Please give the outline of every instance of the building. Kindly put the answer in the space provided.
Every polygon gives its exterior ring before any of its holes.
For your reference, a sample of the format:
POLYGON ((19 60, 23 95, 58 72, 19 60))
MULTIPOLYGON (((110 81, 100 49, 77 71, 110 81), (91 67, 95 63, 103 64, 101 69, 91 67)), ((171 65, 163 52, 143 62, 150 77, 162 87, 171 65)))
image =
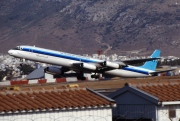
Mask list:
POLYGON ((95 92, 88 88, 81 88, 74 84, 72 85, 60 86, 54 85, 42 86, 18 87, 13 87, 5 89, 5 88, 0 91, 0 120, 5 121, 61 121, 112 121, 112 107, 116 106, 115 102, 111 99, 100 94, 95 92))
POLYGON ((124 87, 110 94, 109 97, 115 100, 117 105, 118 106, 113 109, 113 117, 116 119, 145 119, 148 121, 179 121, 180 119, 180 81, 178 80, 179 81, 167 82, 163 82, 143 83, 135 84, 126 83, 124 87))

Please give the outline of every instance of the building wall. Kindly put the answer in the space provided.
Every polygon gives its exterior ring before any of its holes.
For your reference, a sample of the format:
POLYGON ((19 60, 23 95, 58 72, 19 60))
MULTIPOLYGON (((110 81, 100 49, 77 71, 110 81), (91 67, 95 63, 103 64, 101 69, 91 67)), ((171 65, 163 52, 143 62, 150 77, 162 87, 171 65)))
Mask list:
POLYGON ((153 105, 148 105, 146 104, 142 105, 144 104, 138 105, 134 105, 130 104, 126 105, 123 104, 119 105, 118 103, 117 108, 114 108, 113 111, 113 117, 117 119, 117 118, 130 119, 142 119, 140 118, 153 119, 155 121, 156 117, 156 112, 155 108, 157 108, 153 105))
POLYGON ((144 98, 139 96, 136 94, 129 91, 128 93, 128 91, 120 95, 115 98, 112 98, 116 101, 117 107, 113 109, 113 116, 116 120, 118 118, 131 119, 135 119, 146 118, 155 120, 156 118, 156 105, 150 101, 144 98))
POLYGON ((157 118, 159 118, 155 120, 160 121, 179 121, 180 119, 180 105, 167 105, 163 106, 159 106, 157 110, 157 118), (175 115, 177 115, 173 118, 170 118, 169 115, 169 110, 175 110, 175 115))
POLYGON ((17 113, 11 114, 13 113, 5 114, 0 114, 0 121, 112 121, 112 110, 109 108, 103 109, 105 108, 96 108, 98 109, 94 109, 78 110, 61 111, 45 112, 41 112, 23 113, 19 114, 17 113))

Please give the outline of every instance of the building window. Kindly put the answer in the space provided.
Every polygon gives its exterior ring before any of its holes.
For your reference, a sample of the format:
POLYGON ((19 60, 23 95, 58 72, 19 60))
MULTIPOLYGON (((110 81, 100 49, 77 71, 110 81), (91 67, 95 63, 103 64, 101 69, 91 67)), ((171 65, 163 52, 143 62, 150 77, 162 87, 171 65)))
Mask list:
POLYGON ((176 110, 169 110, 169 118, 176 118, 176 110))

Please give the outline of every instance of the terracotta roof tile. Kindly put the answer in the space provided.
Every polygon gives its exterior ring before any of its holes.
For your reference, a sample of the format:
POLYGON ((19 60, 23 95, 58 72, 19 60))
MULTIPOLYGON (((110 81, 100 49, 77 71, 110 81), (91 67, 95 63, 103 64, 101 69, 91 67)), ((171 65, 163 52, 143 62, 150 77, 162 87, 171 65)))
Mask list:
POLYGON ((133 83, 132 85, 139 89, 144 91, 154 96, 158 97, 160 102, 173 101, 180 101, 180 80, 178 80, 173 82, 167 81, 169 82, 165 81, 167 82, 157 82, 149 83, 150 82, 146 83, 148 82, 142 83, 133 83))
POLYGON ((114 106, 115 102, 111 100, 109 100, 85 88, 62 88, 58 87, 54 88, 43 88, 39 87, 35 88, 31 87, 33 88, 27 88, 22 91, 20 90, 21 91, 4 90, 0 91, 0 112, 19 111, 21 111, 26 110, 24 111, 35 110, 54 109, 64 109, 69 108, 67 109, 76 108, 85 108, 101 106, 114 106))

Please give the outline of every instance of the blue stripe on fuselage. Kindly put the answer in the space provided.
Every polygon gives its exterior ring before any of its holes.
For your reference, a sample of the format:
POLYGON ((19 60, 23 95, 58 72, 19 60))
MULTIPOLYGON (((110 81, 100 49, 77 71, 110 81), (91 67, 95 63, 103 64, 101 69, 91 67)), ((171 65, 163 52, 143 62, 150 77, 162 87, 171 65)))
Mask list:
POLYGON ((25 51, 34 53, 39 54, 48 55, 49 56, 58 57, 66 59, 68 59, 72 60, 85 62, 90 63, 98 62, 99 61, 92 60, 85 58, 79 57, 81 56, 73 55, 68 55, 68 53, 59 52, 55 53, 57 52, 52 52, 44 50, 43 50, 32 48, 23 47, 22 50, 25 51))
POLYGON ((121 69, 128 71, 135 72, 148 75, 149 74, 148 71, 137 69, 129 67, 125 67, 121 69))
MULTIPOLYGON (((42 50, 34 48, 27 47, 23 47, 22 50, 23 51, 30 52, 38 54, 48 55, 49 56, 58 57, 62 58, 67 59, 78 61, 90 63, 95 63, 100 61, 96 60, 89 60, 91 59, 81 57, 77 55, 73 55, 72 53, 72 55, 68 53, 58 52, 53 52, 50 50, 43 50, 42 48, 42 50)), ((126 70, 128 71, 140 73, 148 75, 148 71, 137 69, 129 67, 125 67, 121 69, 126 70)))

